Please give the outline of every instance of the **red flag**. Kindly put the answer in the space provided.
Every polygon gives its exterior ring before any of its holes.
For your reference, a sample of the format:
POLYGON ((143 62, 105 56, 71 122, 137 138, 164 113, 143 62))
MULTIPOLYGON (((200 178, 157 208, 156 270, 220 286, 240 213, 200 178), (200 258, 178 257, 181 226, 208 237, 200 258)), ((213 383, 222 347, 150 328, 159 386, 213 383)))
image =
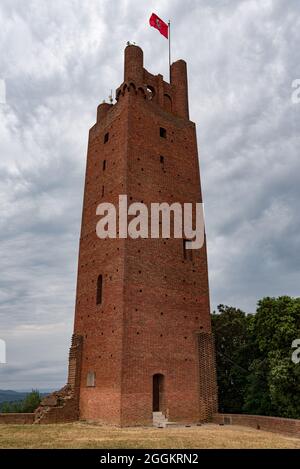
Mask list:
POLYGON ((162 20, 154 13, 152 13, 152 14, 149 21, 150 25, 151 26, 159 30, 159 31, 164 37, 168 39, 168 24, 167 24, 162 20))

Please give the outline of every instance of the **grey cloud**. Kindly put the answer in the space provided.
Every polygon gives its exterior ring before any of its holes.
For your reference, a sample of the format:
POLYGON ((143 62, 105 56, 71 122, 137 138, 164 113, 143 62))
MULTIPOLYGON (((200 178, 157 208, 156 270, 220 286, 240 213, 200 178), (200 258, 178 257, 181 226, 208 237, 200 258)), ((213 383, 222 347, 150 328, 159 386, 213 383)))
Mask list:
POLYGON ((172 20, 172 59, 184 58, 188 64, 191 119, 197 123, 202 182, 205 202, 212 308, 219 303, 228 303, 254 312, 256 300, 264 295, 299 294, 299 189, 300 107, 291 103, 291 82, 300 76, 300 65, 297 59, 300 34, 300 6, 298 0, 220 0, 212 2, 200 0, 150 2, 145 3, 134 0, 82 2, 78 0, 41 1, 2 0, 0 10, 3 39, 0 46, 0 77, 6 80, 7 106, 0 105, 0 257, 1 261, 0 296, 0 335, 8 344, 8 364, 0 367, 0 388, 60 387, 65 380, 68 349, 71 335, 74 307, 78 244, 88 128, 94 123, 96 106, 121 84, 123 71, 123 49, 128 39, 143 46, 146 67, 150 72, 168 74, 168 42, 147 25, 150 14, 154 10, 163 18, 172 20))

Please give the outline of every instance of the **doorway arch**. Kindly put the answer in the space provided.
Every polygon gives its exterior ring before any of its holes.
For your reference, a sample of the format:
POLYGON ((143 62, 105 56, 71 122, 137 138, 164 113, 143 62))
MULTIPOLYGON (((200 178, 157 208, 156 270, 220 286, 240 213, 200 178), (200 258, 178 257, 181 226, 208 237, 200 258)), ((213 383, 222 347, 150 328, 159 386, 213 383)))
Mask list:
POLYGON ((165 382, 164 384, 165 379, 164 375, 160 374, 154 374, 153 377, 153 412, 158 412, 163 410, 164 404, 164 392, 165 382))

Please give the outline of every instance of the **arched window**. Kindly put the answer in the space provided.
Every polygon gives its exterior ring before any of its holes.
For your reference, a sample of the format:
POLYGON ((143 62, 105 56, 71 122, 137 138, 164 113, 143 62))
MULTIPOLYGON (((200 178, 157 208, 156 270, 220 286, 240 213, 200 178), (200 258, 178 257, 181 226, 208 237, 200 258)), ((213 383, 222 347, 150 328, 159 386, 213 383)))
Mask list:
POLYGON ((138 90, 138 95, 142 96, 145 100, 146 98, 145 90, 141 87, 139 87, 138 90))
POLYGON ((147 86, 148 98, 150 100, 152 100, 154 98, 156 93, 155 94, 155 90, 153 86, 149 85, 147 86))
POLYGON ((122 92, 123 91, 119 90, 116 96, 116 101, 118 101, 122 92))
POLYGON ((136 94, 136 87, 134 83, 130 83, 129 86, 129 92, 133 94, 136 94))
POLYGON ((96 304, 99 305, 102 303, 103 283, 103 279, 102 275, 99 275, 97 281, 97 291, 96 300, 96 304))

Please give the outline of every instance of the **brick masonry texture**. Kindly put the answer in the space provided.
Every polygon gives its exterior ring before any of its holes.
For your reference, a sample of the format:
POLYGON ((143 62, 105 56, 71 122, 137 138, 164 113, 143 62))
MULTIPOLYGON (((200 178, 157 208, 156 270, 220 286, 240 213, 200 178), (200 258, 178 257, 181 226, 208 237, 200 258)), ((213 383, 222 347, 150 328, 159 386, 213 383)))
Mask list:
POLYGON ((261 430, 273 432, 277 433, 281 433, 300 438, 300 420, 283 418, 276 417, 260 416, 253 415, 231 414, 215 414, 213 418, 213 423, 224 424, 231 424, 236 425, 247 426, 261 430))
POLYGON ((0 413, 0 424, 29 424, 33 424, 35 416, 35 414, 33 413, 0 413))
MULTIPOLYGON (((142 202, 148 205, 152 202, 186 203, 202 202, 195 124, 189 120, 186 62, 180 60, 171 65, 171 83, 164 82, 162 75, 153 76, 143 66, 143 52, 139 47, 131 45, 125 48, 124 82, 116 91, 116 104, 101 103, 97 109, 97 123, 90 129, 88 147, 79 255, 74 334, 77 339, 82 338, 81 347, 70 353, 68 386, 74 402, 74 419, 96 420, 103 423, 124 426, 152 424, 153 399, 153 375, 163 375, 160 387, 160 408, 171 421, 184 422, 208 421, 217 410, 217 395, 213 341, 211 330, 206 244, 199 250, 188 251, 184 256, 183 241, 172 236, 168 239, 99 239, 96 234, 96 225, 100 217, 96 215, 96 208, 100 202, 110 202, 117 206, 119 194, 127 194, 129 203, 142 202), (97 304, 97 281, 100 274, 103 278, 101 303, 97 304), (89 375, 96 382, 91 387, 86 384, 89 375), (160 128, 165 129, 166 135, 161 137, 160 128)), ((59 421, 59 411, 55 405, 44 413, 44 421, 59 421)), ((61 421, 65 419, 62 403, 60 399, 61 421)))

